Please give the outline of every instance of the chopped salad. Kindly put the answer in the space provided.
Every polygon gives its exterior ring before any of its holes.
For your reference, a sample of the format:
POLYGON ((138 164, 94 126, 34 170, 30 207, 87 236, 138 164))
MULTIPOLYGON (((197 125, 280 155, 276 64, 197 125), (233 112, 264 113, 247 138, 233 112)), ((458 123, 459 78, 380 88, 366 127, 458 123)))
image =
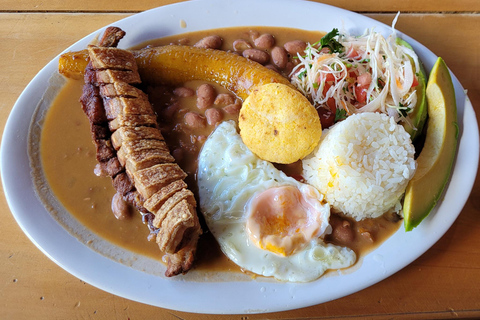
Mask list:
POLYGON ((408 45, 404 45, 398 40, 394 27, 392 34, 386 38, 381 34, 371 29, 367 29, 363 35, 353 36, 334 29, 323 37, 318 43, 308 44, 303 55, 298 55, 299 62, 290 74, 292 83, 305 95, 309 98, 320 114, 323 126, 327 127, 355 113, 368 112, 380 112, 385 113, 394 118, 396 122, 409 122, 408 114, 412 112, 417 103, 417 92, 416 88, 419 84, 420 62, 414 50, 408 45))

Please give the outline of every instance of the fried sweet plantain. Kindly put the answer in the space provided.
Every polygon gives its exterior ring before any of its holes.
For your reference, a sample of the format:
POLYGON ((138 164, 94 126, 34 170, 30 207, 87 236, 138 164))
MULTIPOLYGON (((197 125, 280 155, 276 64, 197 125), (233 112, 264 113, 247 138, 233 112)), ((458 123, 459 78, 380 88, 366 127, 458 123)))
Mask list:
MULTIPOLYGON (((217 83, 228 89, 244 100, 255 89, 265 84, 272 83, 280 83, 293 87, 287 79, 276 72, 265 67, 255 62, 233 53, 217 50, 175 45, 164 46, 132 51, 136 61, 141 79, 144 83, 153 84, 179 85, 191 80, 203 80, 217 83)), ((82 76, 88 61, 88 54, 84 55, 83 51, 78 52, 69 52, 62 55, 59 61, 59 72, 67 77, 78 78, 82 76)))

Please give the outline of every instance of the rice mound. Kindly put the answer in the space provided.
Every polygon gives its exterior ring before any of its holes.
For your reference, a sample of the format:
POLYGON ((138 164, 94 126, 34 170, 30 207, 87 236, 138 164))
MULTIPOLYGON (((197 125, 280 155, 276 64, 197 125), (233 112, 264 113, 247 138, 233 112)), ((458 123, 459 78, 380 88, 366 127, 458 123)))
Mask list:
POLYGON ((400 200, 404 192, 408 182, 413 176, 416 169, 416 163, 414 159, 415 150, 408 133, 390 117, 384 114, 376 113, 362 113, 353 115, 331 127, 323 136, 319 144, 311 154, 303 160, 303 175, 308 183, 318 188, 325 196, 327 201, 334 209, 342 212, 358 221, 367 218, 375 218, 392 209, 398 212, 401 208, 400 200))

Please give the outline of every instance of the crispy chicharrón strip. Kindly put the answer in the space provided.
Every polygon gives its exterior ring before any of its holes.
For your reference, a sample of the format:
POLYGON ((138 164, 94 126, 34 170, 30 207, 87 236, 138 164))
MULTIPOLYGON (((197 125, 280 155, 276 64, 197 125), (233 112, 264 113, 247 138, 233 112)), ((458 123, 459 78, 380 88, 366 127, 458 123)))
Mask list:
POLYGON ((90 122, 92 138, 96 147, 99 172, 112 177, 114 187, 124 200, 134 204, 145 217, 160 249, 166 254, 168 263, 166 275, 171 276, 187 272, 192 266, 201 229, 196 210, 196 200, 184 181, 187 175, 175 162, 158 127, 155 114, 146 94, 134 86, 141 82, 134 57, 130 52, 116 48, 119 41, 125 34, 120 28, 108 28, 97 46, 89 46, 88 52, 90 60, 85 73, 85 83, 81 100, 82 107, 90 122))

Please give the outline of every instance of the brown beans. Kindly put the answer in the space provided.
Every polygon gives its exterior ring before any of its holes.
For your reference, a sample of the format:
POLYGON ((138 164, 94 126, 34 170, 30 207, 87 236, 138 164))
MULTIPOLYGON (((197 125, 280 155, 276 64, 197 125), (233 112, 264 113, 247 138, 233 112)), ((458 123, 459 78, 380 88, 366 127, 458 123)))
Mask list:
POLYGON ((285 50, 292 56, 296 56, 298 52, 298 54, 303 54, 304 50, 305 50, 307 45, 305 41, 298 40, 294 40, 286 43, 284 45, 285 50))
POLYGON ((333 237, 339 241, 340 243, 347 244, 353 242, 355 236, 354 232, 351 227, 350 223, 348 221, 344 220, 342 223, 333 230, 333 237))
POLYGON ((284 73, 289 74, 294 70, 292 69, 296 66, 295 65, 293 62, 289 61, 288 61, 285 67, 284 73))
POLYGON ((235 103, 235 98, 232 94, 224 93, 220 93, 222 94, 218 94, 214 102, 215 105, 227 105, 235 103))
POLYGON ((242 104, 238 102, 236 102, 236 103, 225 106, 223 109, 226 113, 231 114, 236 114, 240 111, 242 104))
POLYGON ((172 155, 175 159, 178 162, 182 160, 184 155, 184 150, 182 148, 178 147, 179 148, 175 148, 172 152, 172 155))
POLYGON ((278 68, 274 65, 272 64, 269 64, 265 65, 265 67, 276 72, 279 72, 278 68))
POLYGON ((361 232, 361 236, 367 241, 373 243, 374 241, 373 234, 372 236, 371 232, 365 231, 363 232, 361 232))
POLYGON ((194 46, 195 47, 210 49, 220 49, 223 43, 223 42, 222 38, 216 35, 211 35, 213 36, 208 36, 204 38, 197 42, 194 46))
POLYGON ((233 42, 233 47, 234 51, 241 52, 247 49, 251 49, 252 47, 252 45, 247 41, 243 39, 238 39, 233 42))
POLYGON ((288 55, 286 50, 282 47, 277 46, 273 48, 271 52, 272 60, 275 66, 281 69, 285 68, 288 61, 288 55))
POLYGON ((201 84, 197 89, 197 107, 202 110, 206 109, 213 105, 216 96, 216 92, 213 86, 209 84, 201 84))
POLYGON ((338 244, 347 245, 351 244, 355 237, 355 233, 350 222, 339 217, 335 215, 331 215, 330 219, 330 223, 332 227, 332 233, 328 236, 332 241, 338 244))
POLYGON ((275 38, 270 34, 263 34, 256 38, 254 42, 254 43, 257 48, 262 49, 269 49, 273 47, 275 43, 275 38))
POLYGON ((243 52, 243 56, 246 58, 264 65, 270 60, 270 57, 268 53, 264 51, 257 49, 248 49, 244 51, 243 52))
POLYGON ((185 87, 179 87, 175 89, 174 90, 173 92, 175 96, 180 97, 189 97, 194 95, 195 93, 195 91, 193 89, 185 87))
POLYGON ((201 115, 195 112, 187 112, 184 117, 185 124, 189 127, 194 129, 197 128, 202 128, 206 127, 206 118, 201 115))
POLYGON ((210 125, 214 125, 214 126, 221 122, 222 118, 223 120, 223 116, 222 114, 218 109, 214 108, 210 108, 205 111, 205 116, 208 124, 210 125))
POLYGON ((118 220, 122 220, 126 219, 130 217, 131 213, 130 207, 126 201, 125 201, 120 193, 115 193, 115 194, 112 199, 111 208, 114 215, 118 220))
POLYGON ((249 33, 251 39, 254 43, 255 39, 257 39, 260 35, 260 33, 258 31, 254 30, 250 30, 249 33))
POLYGON ((180 104, 177 102, 175 102, 162 109, 160 113, 161 117, 165 120, 171 120, 175 113, 180 109, 180 104))

